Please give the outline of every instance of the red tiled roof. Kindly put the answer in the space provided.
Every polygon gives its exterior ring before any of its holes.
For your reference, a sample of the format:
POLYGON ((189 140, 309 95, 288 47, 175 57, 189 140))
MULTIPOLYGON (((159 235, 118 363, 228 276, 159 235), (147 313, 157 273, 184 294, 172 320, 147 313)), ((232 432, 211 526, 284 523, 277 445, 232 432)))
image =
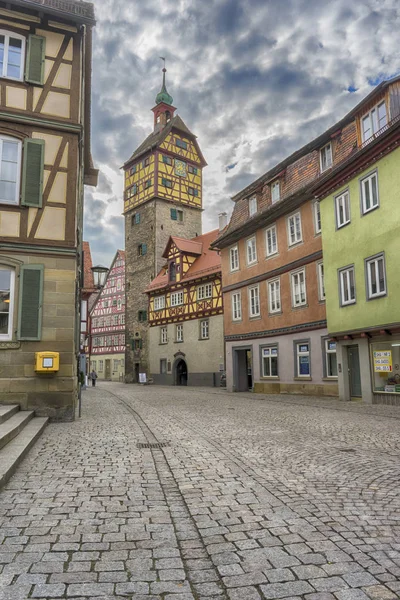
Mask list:
POLYGON ((93 273, 92 273, 91 269, 93 265, 92 262, 90 246, 89 242, 83 241, 83 285, 82 292, 87 293, 91 291, 95 291, 96 289, 94 285, 93 273))
MULTIPOLYGON (((180 282, 181 283, 215 273, 221 272, 221 259, 220 254, 210 248, 211 243, 217 239, 220 230, 216 229, 207 233, 188 240, 171 236, 167 246, 168 247, 172 239, 183 253, 199 254, 194 262, 182 278, 180 282), (194 251, 195 247, 200 247, 200 253, 194 251), (178 240, 180 245, 175 242, 178 240)), ((165 288, 168 284, 167 266, 166 264, 145 291, 147 292, 165 288)))
MULTIPOLYGON (((200 242, 174 236, 171 236, 162 257, 167 258, 170 246, 172 242, 174 243, 179 250, 185 253, 191 254, 195 254, 200 255, 202 252, 202 242, 200 242)), ((196 240, 199 238, 194 238, 196 240)))

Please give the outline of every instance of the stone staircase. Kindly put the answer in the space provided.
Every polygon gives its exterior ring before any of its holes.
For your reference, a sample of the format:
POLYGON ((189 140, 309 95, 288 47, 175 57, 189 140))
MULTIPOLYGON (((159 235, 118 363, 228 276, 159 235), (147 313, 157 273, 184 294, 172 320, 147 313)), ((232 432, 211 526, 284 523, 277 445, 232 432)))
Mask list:
POLYGON ((19 405, 0 405, 0 488, 5 484, 12 475, 24 457, 42 433, 48 421, 47 417, 34 417, 34 411, 20 411, 19 405))

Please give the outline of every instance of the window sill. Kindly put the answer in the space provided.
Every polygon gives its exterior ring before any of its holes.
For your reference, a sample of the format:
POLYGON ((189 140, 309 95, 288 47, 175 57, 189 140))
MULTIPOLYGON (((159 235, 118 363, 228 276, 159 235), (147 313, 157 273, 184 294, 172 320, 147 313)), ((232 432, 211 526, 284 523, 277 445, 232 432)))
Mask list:
POLYGON ((249 320, 252 321, 261 319, 261 313, 260 315, 250 316, 249 315, 249 320))
POLYGON ((374 295, 367 298, 367 301, 372 301, 376 299, 382 298, 387 296, 387 292, 385 292, 383 293, 374 295))
POLYGON ((262 376, 261 375, 260 380, 267 381, 279 381, 280 379, 280 377, 278 376, 262 376))
POLYGON ((279 252, 276 252, 265 256, 265 260, 268 260, 279 257, 279 252))
POLYGON ((258 264, 258 261, 255 261, 251 263, 247 263, 246 266, 248 268, 250 268, 258 264))
POLYGON ((295 242, 291 244, 288 244, 288 250, 290 250, 299 246, 303 244, 304 243, 303 240, 302 240, 295 242))
POLYGON ((283 312, 281 309, 280 311, 270 312, 268 312, 268 316, 270 317, 279 316, 283 314, 283 312))
POLYGON ((331 382, 337 382, 338 380, 338 376, 327 376, 322 378, 322 381, 331 382))
POLYGON ((183 343, 184 340, 175 340, 174 343, 178 344, 183 343))
POLYGON ((207 341, 211 338, 208 337, 206 338, 198 338, 198 341, 207 341))
POLYGON ((296 376, 295 378, 294 376, 294 381, 311 381, 312 379, 312 377, 310 376, 296 376))
POLYGON ((168 342, 160 342, 159 345, 168 345, 168 342))
POLYGON ((304 304, 296 306, 292 306, 292 310, 296 310, 295 311, 307 308, 309 307, 308 303, 304 304))
POLYGON ((367 215, 380 207, 379 203, 378 205, 375 206, 366 211, 363 210, 362 213, 362 217, 367 215))

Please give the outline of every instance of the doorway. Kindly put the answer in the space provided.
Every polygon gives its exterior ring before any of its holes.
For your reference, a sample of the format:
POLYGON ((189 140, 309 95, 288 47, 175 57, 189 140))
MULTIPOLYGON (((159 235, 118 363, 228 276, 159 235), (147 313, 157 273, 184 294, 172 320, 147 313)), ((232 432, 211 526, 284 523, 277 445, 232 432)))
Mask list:
POLYGON ((176 385, 181 386, 187 386, 188 376, 187 364, 186 364, 185 360, 181 359, 176 363, 175 370, 175 377, 176 385))
POLYGON ((111 378, 111 361, 110 359, 106 359, 105 362, 105 378, 106 380, 110 380, 111 378))
POLYGON ((359 354, 359 350, 358 345, 353 346, 348 346, 347 350, 348 354, 348 367, 349 379, 350 399, 362 397, 362 392, 360 370, 359 354))
POLYGON ((135 363, 134 366, 134 383, 139 383, 139 363, 135 363))
POLYGON ((251 391, 253 388, 253 366, 252 347, 248 348, 239 348, 233 349, 233 370, 234 390, 237 392, 242 392, 251 391))

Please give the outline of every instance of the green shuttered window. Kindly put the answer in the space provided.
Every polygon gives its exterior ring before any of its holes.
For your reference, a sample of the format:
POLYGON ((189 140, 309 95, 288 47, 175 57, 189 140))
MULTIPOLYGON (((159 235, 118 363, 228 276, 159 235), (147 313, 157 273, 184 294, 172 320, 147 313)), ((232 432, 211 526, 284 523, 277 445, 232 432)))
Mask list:
POLYGON ((30 35, 28 39, 28 46, 26 62, 25 80, 31 83, 42 85, 44 81, 45 47, 45 38, 37 35, 30 35))
POLYGON ((44 265, 22 265, 20 273, 19 306, 18 319, 18 340, 41 340, 42 311, 43 285, 44 273, 44 265))
POLYGON ((35 207, 39 208, 42 207, 43 182, 44 160, 44 141, 39 139, 25 139, 24 144, 23 170, 22 181, 22 193, 21 204, 27 206, 35 207))
POLYGON ((173 208, 171 208, 170 211, 170 215, 172 220, 177 220, 177 209, 173 208))

